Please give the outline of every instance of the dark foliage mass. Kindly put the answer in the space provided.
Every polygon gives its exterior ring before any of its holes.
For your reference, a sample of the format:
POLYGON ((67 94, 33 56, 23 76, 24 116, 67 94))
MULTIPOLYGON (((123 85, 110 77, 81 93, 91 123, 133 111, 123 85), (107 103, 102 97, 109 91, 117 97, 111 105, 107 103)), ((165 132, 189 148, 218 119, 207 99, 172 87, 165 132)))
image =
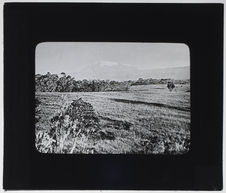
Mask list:
MULTIPOLYGON (((98 80, 76 80, 72 77, 62 72, 60 76, 56 74, 52 74, 48 72, 48 73, 44 75, 38 74, 35 76, 36 86, 36 91, 43 92, 94 92, 115 91, 126 91, 128 90, 130 86, 137 85, 159 84, 166 84, 170 81, 173 81, 170 79, 151 79, 153 78, 146 79, 138 78, 140 79, 134 81, 130 80, 126 81, 122 81, 98 80)), ((176 84, 184 84, 189 83, 189 80, 174 80, 175 85, 176 84)))
POLYGON ((111 91, 127 91, 130 85, 128 81, 120 82, 116 81, 102 80, 85 80, 87 79, 81 80, 76 80, 72 77, 69 75, 64 74, 66 73, 61 73, 61 76, 55 75, 57 74, 52 74, 48 72, 46 75, 42 75, 38 74, 35 76, 36 86, 36 91, 43 92, 90 92, 111 91))
POLYGON ((167 84, 169 82, 174 82, 176 84, 186 84, 191 82, 188 80, 180 80, 164 79, 151 79, 153 78, 146 79, 140 78, 136 81, 132 81, 131 84, 131 86, 136 85, 142 85, 157 84, 167 84))
POLYGON ((48 131, 43 130, 36 133, 36 146, 39 151, 45 153, 72 153, 76 150, 78 139, 83 136, 88 137, 95 136, 100 129, 99 123, 99 119, 94 110, 91 104, 85 102, 81 99, 74 100, 69 106, 62 106, 61 110, 54 115, 50 120, 51 124, 51 129, 48 131))
POLYGON ((169 81, 167 84, 167 87, 171 92, 175 87, 174 83, 169 81))

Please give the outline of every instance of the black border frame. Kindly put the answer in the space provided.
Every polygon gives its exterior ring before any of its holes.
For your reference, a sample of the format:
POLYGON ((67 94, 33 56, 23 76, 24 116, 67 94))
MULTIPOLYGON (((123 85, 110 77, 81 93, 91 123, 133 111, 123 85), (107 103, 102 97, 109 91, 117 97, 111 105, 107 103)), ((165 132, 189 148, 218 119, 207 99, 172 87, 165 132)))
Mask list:
POLYGON ((114 3, 5 3, 4 8, 4 163, 3 188, 7 190, 52 190, 56 189, 99 190, 222 190, 222 157, 223 93, 223 4, 180 4, 114 3), (36 44, 48 41, 113 42, 156 42, 185 43, 190 47, 191 77, 191 148, 188 154, 181 155, 54 155, 37 153, 34 146, 34 100, 35 50, 36 44))

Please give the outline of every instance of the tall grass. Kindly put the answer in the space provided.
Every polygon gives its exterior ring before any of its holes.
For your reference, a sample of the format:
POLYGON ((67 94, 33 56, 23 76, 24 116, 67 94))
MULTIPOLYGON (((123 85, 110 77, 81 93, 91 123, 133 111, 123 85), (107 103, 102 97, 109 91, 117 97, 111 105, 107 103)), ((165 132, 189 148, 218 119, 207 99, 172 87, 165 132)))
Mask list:
POLYGON ((181 154, 189 151, 190 141, 190 93, 186 92, 190 85, 177 86, 179 92, 170 91, 161 85, 146 86, 136 86, 128 92, 68 93, 39 93, 37 95, 41 102, 41 107, 37 113, 42 119, 37 121, 36 134, 36 146, 39 151, 45 153, 121 153, 162 154, 181 154), (51 126, 47 127, 48 123, 51 126), (51 118, 47 117, 51 115, 51 118))

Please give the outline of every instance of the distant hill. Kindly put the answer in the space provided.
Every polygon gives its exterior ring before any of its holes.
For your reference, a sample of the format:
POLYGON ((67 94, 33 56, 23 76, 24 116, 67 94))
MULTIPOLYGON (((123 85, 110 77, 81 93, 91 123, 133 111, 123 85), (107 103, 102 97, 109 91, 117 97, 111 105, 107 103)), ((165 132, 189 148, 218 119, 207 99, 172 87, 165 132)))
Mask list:
POLYGON ((190 67, 188 66, 184 67, 179 67, 167 68, 157 69, 153 69, 147 72, 149 73, 146 73, 146 76, 150 76, 154 78, 160 79, 161 78, 168 78, 181 80, 186 79, 190 79, 190 67))
POLYGON ((163 78, 164 79, 170 78, 171 79, 189 79, 190 77, 190 68, 189 66, 183 67, 161 68, 155 69, 141 69, 131 66, 122 64, 106 65, 102 62, 95 64, 86 66, 80 70, 75 72, 69 73, 76 79, 97 79, 108 80, 106 79, 119 81, 130 80, 136 80, 139 78, 154 78, 159 79, 163 78))

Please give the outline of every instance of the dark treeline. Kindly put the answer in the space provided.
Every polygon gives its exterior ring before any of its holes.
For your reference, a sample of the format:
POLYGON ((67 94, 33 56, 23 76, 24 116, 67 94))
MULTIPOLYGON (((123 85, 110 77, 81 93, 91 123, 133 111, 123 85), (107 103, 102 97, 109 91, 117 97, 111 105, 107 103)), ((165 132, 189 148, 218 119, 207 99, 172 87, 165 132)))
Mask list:
MULTIPOLYGON (((139 78, 139 79, 135 81, 131 81, 131 80, 119 82, 120 81, 100 80, 76 80, 72 77, 62 72, 60 76, 56 74, 52 74, 48 72, 47 74, 43 75, 39 74, 35 75, 36 89, 36 91, 41 92, 87 92, 120 91, 126 91, 128 90, 130 86, 137 85, 159 84, 166 84, 170 81, 173 81, 170 79, 145 79, 139 78)), ((189 80, 174 80, 173 82, 176 84, 182 84, 189 83, 189 80)))
POLYGON ((87 79, 81 80, 76 80, 72 77, 69 75, 64 74, 66 73, 61 73, 61 77, 56 74, 52 74, 48 72, 47 74, 43 75, 37 74, 35 77, 36 87, 36 91, 43 92, 90 92, 111 91, 126 91, 128 90, 130 85, 128 81, 120 82, 116 81, 102 80, 85 80, 87 79))
POLYGON ((136 81, 132 81, 131 86, 136 85, 142 85, 157 84, 167 84, 169 82, 173 82, 175 84, 185 84, 190 83, 190 80, 189 79, 185 80, 180 80, 164 79, 151 79, 153 78, 146 79, 140 78, 136 81))

